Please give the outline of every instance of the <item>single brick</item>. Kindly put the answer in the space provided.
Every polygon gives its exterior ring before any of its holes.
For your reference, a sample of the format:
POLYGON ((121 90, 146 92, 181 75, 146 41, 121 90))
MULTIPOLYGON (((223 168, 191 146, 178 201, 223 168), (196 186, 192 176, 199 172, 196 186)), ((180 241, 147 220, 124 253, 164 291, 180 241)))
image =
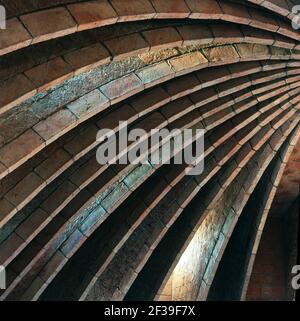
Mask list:
POLYGON ((244 36, 237 25, 231 24, 210 24, 210 27, 212 31, 213 35, 215 39, 215 43, 219 43, 221 42, 228 43, 239 42, 243 42, 244 38, 244 36))
POLYGON ((142 95, 135 98, 130 103, 133 108, 139 113, 139 117, 143 116, 148 113, 153 111, 166 104, 171 99, 164 89, 158 87, 151 90, 147 92, 142 95))
POLYGON ((6 29, 4 30, 0 30, 0 56, 4 55, 12 51, 14 51, 24 47, 29 46, 32 40, 32 37, 17 18, 11 18, 13 19, 9 19, 6 23, 6 29))
POLYGON ((99 129, 93 124, 89 125, 89 126, 79 133, 71 140, 64 145, 65 150, 76 158, 83 156, 84 153, 92 148, 96 143, 96 141, 97 133, 99 129))
POLYGON ((110 99, 115 103, 116 103, 129 97, 142 90, 143 86, 141 80, 134 74, 132 73, 123 77, 112 81, 105 85, 104 85, 100 88, 103 93, 110 99))
POLYGON ((218 2, 224 14, 222 17, 223 20, 226 20, 240 24, 244 24, 248 25, 251 21, 251 17, 248 12, 246 6, 245 6, 227 2, 222 0, 218 2))
POLYGON ((61 58, 60 57, 51 60, 45 63, 31 69, 25 72, 25 75, 32 80, 35 85, 39 87, 39 91, 43 91, 47 90, 64 81, 72 77, 73 73, 72 67, 61 58))
POLYGON ((48 117, 46 120, 41 121, 36 125, 32 128, 46 141, 52 141, 63 134, 65 130, 75 125, 76 119, 76 117, 67 109, 62 109, 48 117))
POLYGON ((167 62, 163 61, 153 65, 142 68, 137 71, 136 70, 136 75, 141 79, 146 88, 149 86, 153 86, 160 83, 164 82, 174 77, 174 73, 173 71, 167 62))
POLYGON ((66 8, 62 7, 58 7, 27 14, 20 17, 21 20, 25 26, 29 31, 33 37, 32 43, 35 43, 48 40, 53 38, 60 37, 75 32, 77 28, 76 24, 72 17, 66 8))
POLYGON ((169 60, 169 62, 172 66, 176 73, 181 74, 187 73, 189 71, 193 71, 197 69, 203 68, 208 65, 207 64, 207 59, 199 52, 197 51, 195 52, 183 55, 182 56, 173 58, 169 60))
POLYGON ((5 196, 8 201, 13 204, 17 207, 21 208, 24 201, 24 203, 28 203, 32 198, 34 194, 38 191, 40 191, 43 186, 44 181, 36 174, 33 171, 24 178, 12 189, 5 196))
POLYGON ((22 74, 20 74, 6 81, 0 85, 0 114, 4 113, 13 107, 33 96, 36 92, 34 84, 26 77, 22 74))
POLYGON ((1 198, 0 201, 0 209, 1 207, 0 216, 0 227, 1 227, 9 220, 11 215, 17 211, 17 209, 9 202, 4 198, 1 198))
POLYGON ((75 75, 85 72, 102 65, 110 63, 111 58, 109 52, 105 48, 105 47, 100 44, 96 44, 77 50, 73 51, 69 53, 64 56, 65 61, 69 63, 73 68, 75 75))
POLYGON ((74 198, 73 194, 77 189, 77 187, 69 181, 67 180, 60 185, 58 187, 41 205, 41 208, 48 213, 53 215, 54 211, 58 212, 59 208, 63 208, 69 201, 68 199, 73 196, 74 198))
POLYGON ((111 0, 110 2, 117 13, 119 17, 119 18, 118 22, 125 21, 130 21, 150 19, 154 17, 156 13, 153 7, 150 2, 151 1, 145 0, 133 0, 129 1, 119 0, 111 0))
POLYGON ((124 36, 111 39, 112 40, 105 41, 105 45, 110 51, 112 53, 113 59, 117 60, 124 59, 131 56, 140 54, 148 51, 149 49, 149 45, 140 34, 136 33, 133 34, 124 36))
POLYGON ((155 17, 156 18, 166 19, 179 18, 185 18, 189 16, 190 14, 190 10, 187 6, 184 0, 163 0, 165 1, 157 0, 151 0, 152 4, 155 9, 157 13, 155 17))
POLYGON ((236 47, 241 59, 246 59, 252 57, 256 59, 261 59, 262 57, 266 57, 266 58, 270 56, 269 50, 267 46, 258 44, 249 44, 243 43, 245 44, 237 44, 236 47))
POLYGON ((234 47, 229 45, 225 45, 225 46, 203 49, 203 51, 210 64, 214 65, 223 64, 224 62, 228 62, 233 63, 231 62, 236 62, 240 59, 234 47))
POLYGON ((250 8, 249 7, 248 11, 251 16, 252 19, 250 23, 250 26, 252 26, 256 28, 264 29, 272 32, 276 32, 279 28, 279 27, 276 20, 271 16, 273 15, 267 15, 262 12, 261 11, 250 8))
POLYGON ((1 242, 0 255, 0 264, 3 265, 4 265, 7 260, 9 260, 9 259, 24 241, 15 233, 12 233, 2 244, 1 242))
POLYGON ((42 178, 48 182, 52 180, 50 179, 53 175, 57 175, 63 171, 64 167, 70 164, 71 157, 67 152, 60 148, 61 149, 58 149, 54 152, 45 160, 38 166, 36 167, 34 171, 42 178))
POLYGON ((39 208, 31 214, 26 220, 22 222, 20 226, 17 228, 15 232, 21 237, 25 240, 32 239, 37 229, 41 228, 42 224, 46 221, 49 216, 46 212, 39 208))
POLYGON ((215 0, 200 0, 202 1, 196 0, 186 0, 186 2, 192 13, 189 18, 196 19, 219 19, 222 17, 223 13, 217 1, 215 0))
POLYGON ((185 25, 177 27, 177 29, 181 36, 183 40, 183 45, 186 46, 202 44, 207 44, 211 43, 214 39, 213 35, 210 30, 208 26, 200 25, 185 25))
POLYGON ((1 148, 0 153, 0 161, 5 165, 10 168, 11 167, 15 168, 16 167, 25 160, 28 159, 45 145, 44 140, 36 133, 33 130, 29 129, 20 136, 8 144, 1 148))
POLYGON ((117 23, 118 17, 116 13, 108 1, 104 0, 96 1, 90 1, 83 3, 77 3, 66 6, 70 12, 75 19, 78 25, 78 29, 79 31, 83 30, 96 28, 107 25, 117 23))
POLYGON ((93 115, 99 113, 107 108, 110 104, 109 99, 104 95, 97 89, 83 96, 71 103, 66 106, 76 117, 82 121, 86 119, 91 117, 93 115))
POLYGON ((181 37, 175 28, 169 27, 164 27, 166 28, 161 28, 158 30, 152 29, 154 30, 144 31, 143 34, 144 38, 146 39, 150 46, 151 50, 158 50, 173 47, 179 47, 182 45, 183 41, 181 37))

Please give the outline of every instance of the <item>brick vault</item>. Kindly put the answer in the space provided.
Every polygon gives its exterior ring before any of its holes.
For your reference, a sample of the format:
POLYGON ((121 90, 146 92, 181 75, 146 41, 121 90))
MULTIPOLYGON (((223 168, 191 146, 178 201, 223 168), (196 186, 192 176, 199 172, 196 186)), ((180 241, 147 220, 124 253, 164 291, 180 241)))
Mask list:
POLYGON ((1 0, 7 15, 6 28, 0 31, 0 264, 6 268, 7 288, 0 291, 0 300, 293 300, 295 295, 291 285, 291 268, 296 264, 300 158, 300 33, 292 24, 297 18, 294 8, 300 0, 101 0, 95 1, 65 0, 43 1, 1 0), (155 164, 99 165, 96 159, 96 151, 100 142, 95 139, 99 129, 110 128, 118 135, 120 120, 126 120, 131 128, 144 128, 150 135, 151 128, 201 128, 205 130, 205 171, 199 175, 186 175, 187 165, 159 165, 155 164))

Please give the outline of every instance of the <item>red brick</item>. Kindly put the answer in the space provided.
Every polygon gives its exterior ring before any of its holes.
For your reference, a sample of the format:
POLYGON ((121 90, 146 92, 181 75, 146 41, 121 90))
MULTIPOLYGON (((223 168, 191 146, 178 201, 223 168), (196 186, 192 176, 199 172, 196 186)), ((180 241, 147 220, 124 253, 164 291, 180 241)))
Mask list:
POLYGON ((155 29, 143 32, 143 35, 145 39, 146 39, 150 46, 151 50, 158 50, 166 48, 181 46, 183 41, 181 37, 175 28, 170 27, 167 27, 163 28, 158 29, 160 30, 155 30, 155 29))
POLYGON ((5 241, 1 243, 0 258, 0 264, 3 265, 13 254, 19 247, 23 242, 23 241, 17 234, 13 233, 5 240, 5 241))
POLYGON ((271 10, 280 14, 280 15, 287 16, 290 14, 290 9, 286 1, 284 0, 271 0, 267 1, 264 1, 262 5, 266 8, 271 10))
POLYGON ((211 102, 217 99, 218 98, 218 94, 214 88, 205 88, 205 89, 198 91, 190 95, 190 98, 197 107, 199 107, 211 102))
POLYGON ((197 0, 186 0, 186 2, 192 13, 189 18, 198 19, 219 19, 222 17, 223 13, 217 1, 215 0, 202 0, 201 2, 197 0))
POLYGON ((5 195, 6 199, 20 209, 21 208, 23 207, 23 203, 28 203, 35 195, 37 191, 40 191, 43 186, 44 181, 36 174, 32 172, 29 174, 23 179, 12 189, 5 195))
POLYGON ((116 103, 129 97, 142 90, 143 87, 141 82, 139 78, 134 74, 130 74, 123 77, 113 81, 105 85, 104 85, 100 88, 103 93, 110 99, 115 103, 116 103))
POLYGON ((2 227, 10 218, 17 210, 16 209, 13 205, 4 198, 1 198, 0 201, 0 209, 1 207, 0 216, 0 227, 2 227))
POLYGON ((139 113, 139 117, 141 117, 148 113, 153 111, 166 104, 170 99, 169 95, 163 89, 158 87, 147 92, 142 95, 137 97, 130 102, 131 106, 139 113))
POLYGON ((56 85, 72 77, 73 73, 72 67, 68 64, 61 58, 59 57, 31 69, 25 72, 25 75, 32 80, 35 85, 39 87, 39 91, 43 91, 47 90, 56 85))
POLYGON ((6 23, 6 29, 0 31, 0 56, 19 49, 30 45, 32 38, 22 24, 17 18, 12 18, 14 19, 9 19, 6 23))
POLYGON ((4 113, 13 107, 33 96, 36 92, 34 84, 27 78, 22 74, 20 74, 4 82, 0 87, 0 114, 4 113))
POLYGON ((47 119, 40 122, 32 128, 46 141, 48 142, 52 141, 63 134, 68 128, 75 125, 76 118, 70 111, 66 109, 62 109, 48 117, 47 119))
POLYGON ((210 24, 210 27, 213 33, 215 43, 225 42, 226 43, 238 42, 242 42, 244 37, 237 25, 229 24, 210 24))
POLYGON ((24 15, 20 17, 21 20, 34 38, 33 43, 44 41, 52 38, 61 37, 68 34, 75 32, 77 28, 77 26, 71 15, 69 14, 68 10, 63 7, 54 8, 40 11, 24 15))
POLYGON ((23 222, 21 224, 16 230, 16 234, 17 234, 22 238, 28 242, 31 239, 36 235, 37 231, 37 230, 41 228, 43 223, 44 223, 49 216, 46 212, 40 209, 38 209, 35 211, 23 222))
POLYGON ((24 161, 24 160, 29 158, 44 146, 44 140, 38 135, 30 129, 24 133, 13 141, 3 147, 0 151, 0 161, 8 167, 14 168, 24 161))
POLYGON ((97 28, 106 25, 113 24, 118 21, 118 16, 108 1, 104 0, 96 1, 90 1, 83 3, 77 3, 66 6, 76 21, 78 25, 78 29, 79 31, 87 29, 97 28))
POLYGON ((149 45, 143 38, 140 34, 136 33, 134 34, 128 35, 120 37, 119 37, 106 41, 105 42, 106 47, 109 49, 112 54, 114 60, 124 59, 131 56, 140 54, 145 52, 149 50, 149 45))
POLYGON ((63 171, 64 168, 70 164, 71 158, 70 154, 69 154, 65 151, 62 149, 57 149, 55 152, 51 153, 51 155, 38 166, 36 167, 34 171, 42 178, 49 183, 52 179, 50 178, 54 175, 56 176, 63 171))
POLYGON ((181 36, 183 40, 183 45, 185 46, 201 44, 207 44, 211 43, 214 39, 214 38, 208 26, 198 25, 185 25, 177 27, 177 29, 181 36))
POLYGON ((183 98, 179 99, 178 99, 167 104, 162 108, 161 113, 167 118, 169 123, 175 121, 176 119, 181 117, 187 113, 191 112, 195 107, 191 101, 186 97, 183 98))
POLYGON ((271 33, 267 33, 265 30, 257 29, 251 27, 245 26, 241 26, 241 29, 243 33, 245 38, 245 42, 253 42, 259 44, 269 45, 273 45, 274 43, 274 38, 271 33))
POLYGON ((210 68, 196 72, 196 75, 198 79, 199 79, 201 83, 203 88, 212 86, 218 83, 224 82, 232 78, 232 76, 228 70, 227 67, 221 66, 223 67, 218 67, 210 68))
POLYGON ((71 200, 72 196, 74 197, 74 193, 77 189, 77 187, 69 181, 67 180, 60 185, 58 187, 41 205, 41 208, 45 211, 51 215, 53 215, 59 211, 61 209, 71 200))
POLYGON ((153 18, 156 14, 156 13, 150 2, 147 0, 133 0, 129 1, 119 0, 110 0, 111 3, 117 13, 119 17, 119 18, 118 22, 125 21, 140 20, 149 19, 153 18))
POLYGON ((166 0, 162 1, 160 0, 151 0, 153 6, 158 14, 154 17, 157 18, 165 19, 178 18, 184 18, 189 16, 190 12, 190 10, 187 6, 184 0, 166 0))
POLYGON ((109 52, 100 44, 96 44, 77 50, 73 51, 65 55, 64 58, 72 67, 76 75, 87 71, 102 65, 110 63, 111 58, 109 52))
POLYGON ((224 14, 222 17, 222 19, 226 20, 240 24, 249 24, 251 20, 251 17, 248 12, 246 6, 230 3, 220 0, 219 4, 224 14))
POLYGON ((79 133, 71 140, 64 145, 64 149, 71 155, 76 159, 82 156, 90 150, 92 149, 92 147, 96 145, 96 141, 97 133, 99 129, 93 124, 89 125, 89 126, 79 133))
POLYGON ((83 188, 82 186, 86 185, 89 181, 91 181, 97 177, 98 176, 105 170, 106 166, 102 165, 100 165, 95 157, 93 157, 90 159, 75 171, 69 178, 71 182, 75 184, 79 187, 83 188))
POLYGON ((251 16, 252 20, 250 23, 251 26, 262 29, 268 30, 274 32, 278 30, 279 28, 275 20, 271 15, 267 15, 257 10, 250 8, 249 7, 248 11, 251 16))
POLYGON ((112 113, 110 113, 104 116, 99 120, 97 122, 97 126, 101 129, 106 128, 114 130, 117 130, 120 121, 126 121, 130 124, 138 118, 138 115, 131 106, 127 105, 123 105, 118 108, 112 113))

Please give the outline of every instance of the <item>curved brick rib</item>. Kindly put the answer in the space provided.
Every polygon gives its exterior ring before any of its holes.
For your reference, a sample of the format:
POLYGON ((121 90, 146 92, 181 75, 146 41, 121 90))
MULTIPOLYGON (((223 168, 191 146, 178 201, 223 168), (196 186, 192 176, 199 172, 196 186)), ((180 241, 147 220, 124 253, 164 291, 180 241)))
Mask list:
MULTIPOLYGON (((36 165, 34 171, 30 172, 20 181, 16 181, 13 189, 7 191, 4 201, 9 202, 17 208, 12 208, 10 213, 3 213, 2 225, 9 220, 16 210, 20 211, 27 203, 61 173, 74 163, 78 159, 97 145, 95 140, 97 129, 103 127, 107 122, 109 115, 105 115, 104 119, 96 121, 94 126, 90 129, 84 130, 80 137, 82 142, 86 142, 83 146, 83 150, 75 150, 75 154, 71 149, 78 140, 78 136, 76 136, 70 141, 48 157, 51 159, 46 159, 42 162, 36 165), (42 178, 37 184, 33 184, 31 189, 28 187, 25 195, 26 199, 23 199, 18 196, 18 189, 30 178, 38 176, 42 178), (62 159, 58 164, 53 163, 54 169, 48 167, 56 159, 62 159), (47 177, 47 173, 52 175, 47 177), (92 144, 88 145, 90 141, 92 144)), ((215 107, 211 101, 205 106, 198 103, 200 97, 206 95, 207 89, 199 97, 199 93, 191 96, 191 100, 184 99, 177 102, 172 102, 162 109, 163 115, 172 121, 197 107, 201 107, 200 111, 203 117, 206 116, 212 116, 217 112, 230 107, 231 100, 227 98, 222 98, 220 103, 215 107), (179 104, 184 102, 185 108, 188 104, 189 108, 182 109, 179 104)), ((150 100, 145 109, 143 96, 134 99, 130 102, 131 108, 124 106, 120 108, 127 108, 120 113, 118 108, 111 116, 116 119, 116 127, 118 119, 123 116, 123 119, 129 121, 129 124, 139 116, 143 116, 148 112, 153 110, 172 100, 172 96, 170 97, 166 94, 161 97, 156 95, 164 93, 166 91, 158 91, 154 89, 147 94, 147 98, 151 96, 153 91, 157 99, 153 102, 150 100)), ((294 75, 298 69, 287 70, 287 71, 281 69, 275 72, 270 72, 262 78, 258 74, 254 74, 252 83, 256 84, 260 84, 262 80, 269 81, 283 76, 294 75)), ((276 82, 272 85, 259 87, 253 91, 253 94, 260 94, 265 91, 287 84, 289 80, 295 77, 289 77, 280 82, 276 82)), ((219 97, 225 97, 233 91, 230 89, 230 82, 224 87, 218 88, 219 97)), ((241 71, 248 74, 257 70, 254 68, 250 70, 246 65, 246 70, 241 71)), ((236 72, 229 76, 234 78, 244 74, 236 72)), ((244 86, 248 86, 246 81, 240 81, 244 86)), ((261 96, 258 100, 261 101, 268 97, 261 96)), ((205 83, 202 82, 202 87, 207 88, 205 83)), ((244 89, 240 84, 240 89, 244 89)), ((239 101, 240 106, 243 101, 239 101)), ((199 88, 195 85, 194 89, 199 88)), ((247 108, 246 104, 243 108, 247 108)), ((233 90, 236 91, 236 86, 233 90)), ((236 109, 242 111, 243 109, 236 109)), ((234 86, 235 82, 231 85, 234 86)))
MULTIPOLYGON (((98 3, 89 2, 65 6, 43 10, 23 15, 17 18, 8 19, 6 30, 1 30, 0 37, 0 54, 3 55, 15 50, 40 42, 74 33, 82 30, 100 27, 118 22, 165 18, 166 12, 169 18, 183 18, 188 17, 192 19, 201 19, 222 20, 251 26, 267 30, 281 34, 299 41, 299 34, 288 25, 282 21, 278 22, 269 15, 260 12, 252 8, 247 8, 233 3, 229 3, 225 1, 207 0, 201 2, 201 4, 194 0, 189 0, 182 4, 183 16, 181 12, 172 12, 172 4, 168 4, 162 5, 158 3, 152 5, 149 1, 136 1, 130 4, 117 0, 112 0, 112 6, 106 1, 102 1, 98 3), (14 37, 10 37, 13 32, 14 37)), ((178 10, 180 5, 176 5, 178 10)))

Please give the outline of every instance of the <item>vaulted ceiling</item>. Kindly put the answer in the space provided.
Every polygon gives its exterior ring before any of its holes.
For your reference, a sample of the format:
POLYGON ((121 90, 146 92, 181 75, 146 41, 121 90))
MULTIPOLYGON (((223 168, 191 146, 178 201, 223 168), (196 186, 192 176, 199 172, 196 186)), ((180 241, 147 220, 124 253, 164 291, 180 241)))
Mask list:
MULTIPOLYGON (((285 280, 280 284, 282 292, 265 294, 262 286, 256 294, 260 262, 256 255, 269 220, 277 222, 287 221, 282 228, 288 228, 292 223, 287 219, 290 208, 294 208, 293 224, 297 224, 297 203, 299 199, 300 145, 300 32, 291 26, 296 17, 293 8, 299 0, 109 0, 88 1, 56 0, 4 1, 0 2, 7 10, 7 28, 0 32, 0 264, 6 267, 8 289, 0 291, 0 300, 121 300, 292 299, 294 294, 289 292, 285 280), (204 171, 199 175, 187 175, 188 165, 152 164, 150 158, 146 164, 102 165, 96 161, 96 151, 101 142, 96 139, 98 130, 108 128, 119 134, 119 121, 127 121, 130 128, 146 129, 150 140, 152 128, 200 128, 205 130, 205 150, 204 171), (251 277, 254 265, 255 275, 251 277)), ((289 266, 296 260, 294 240, 287 240, 283 249, 282 266, 289 266)))

